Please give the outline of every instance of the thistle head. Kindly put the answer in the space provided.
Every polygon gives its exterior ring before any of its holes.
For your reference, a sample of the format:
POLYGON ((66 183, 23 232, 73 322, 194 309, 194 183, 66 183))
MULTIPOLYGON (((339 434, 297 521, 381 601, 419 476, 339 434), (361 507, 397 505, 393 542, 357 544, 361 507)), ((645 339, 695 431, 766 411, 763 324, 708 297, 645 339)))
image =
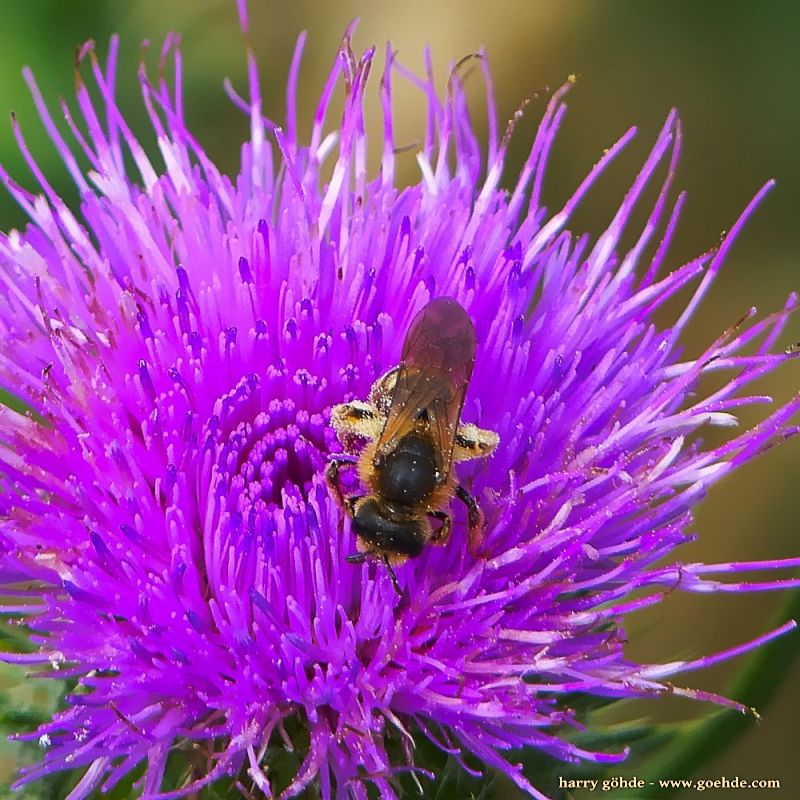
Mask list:
POLYGON ((185 797, 218 780, 268 795, 297 795, 313 782, 323 797, 367 797, 367 783, 394 798, 396 776, 415 767, 415 745, 425 740, 474 772, 474 759, 505 774, 533 796, 543 796, 507 753, 525 746, 566 761, 616 762, 627 751, 587 752, 570 741, 569 730, 580 724, 574 697, 651 697, 667 693, 737 704, 672 684, 671 677, 745 650, 790 629, 791 622, 753 642, 695 660, 643 665, 625 656, 624 616, 676 591, 746 591, 799 585, 785 577, 750 583, 738 574, 799 563, 681 564, 676 549, 690 538, 693 508, 711 484, 793 432, 798 398, 770 413, 759 425, 709 446, 699 436, 709 426, 733 428, 738 408, 764 401, 749 385, 793 356, 774 347, 797 302, 793 294, 779 313, 759 317, 753 308, 693 358, 681 354, 681 336, 769 183, 757 193, 718 246, 680 266, 670 261, 669 248, 684 198, 671 192, 682 139, 678 115, 671 113, 606 229, 596 238, 569 231, 571 213, 634 135, 632 129, 606 151, 561 209, 544 209, 540 192, 570 83, 552 94, 520 174, 509 175, 504 167, 513 126, 497 122, 485 57, 476 59, 487 85, 489 124, 486 146, 475 137, 457 67, 440 97, 431 74, 412 76, 388 50, 379 68, 374 47, 357 56, 347 34, 323 89, 308 139, 298 136, 293 109, 302 38, 289 76, 289 116, 282 126, 264 118, 253 53, 246 96, 230 95, 251 120, 237 175, 223 176, 183 121, 180 54, 167 43, 175 68, 173 84, 139 73, 143 96, 158 142, 158 158, 138 143, 114 97, 115 38, 106 65, 86 46, 75 105, 58 127, 28 74, 44 124, 81 193, 79 207, 71 210, 52 190, 15 126, 21 148, 40 184, 31 194, 2 172, 3 181, 31 219, 27 228, 0 236, 1 385, 24 403, 24 410, 0 409, 3 493, 0 497, 0 571, 11 612, 26 620, 32 649, 4 659, 34 666, 40 676, 72 679, 76 688, 54 718, 27 736, 43 743, 42 761, 25 769, 21 783, 67 768, 83 770, 71 800, 109 789, 144 764, 136 790, 142 798, 185 797), (342 448, 330 423, 331 406, 367 396, 374 379, 399 362, 402 341, 416 312, 437 295, 455 297, 474 323, 479 347, 461 418, 499 433, 497 452, 458 471, 486 516, 482 558, 468 552, 466 514, 456 511, 451 540, 398 567, 399 596, 381 564, 349 565, 354 533, 323 479, 327 462, 342 448), (396 184, 392 92, 398 77, 416 85, 429 118, 416 153, 418 183, 396 184), (384 125, 368 132, 362 103, 377 68, 384 125), (692 285, 691 300, 668 326, 653 316, 674 294, 692 285), (633 220, 662 165, 667 173, 641 228, 633 220), (380 167, 368 170, 367 133, 381 140, 380 167), (344 111, 335 120, 329 106, 336 87, 345 87, 344 111), (711 390, 701 379, 712 372, 727 376, 711 390), (286 754, 294 761, 288 778, 279 765, 286 754))

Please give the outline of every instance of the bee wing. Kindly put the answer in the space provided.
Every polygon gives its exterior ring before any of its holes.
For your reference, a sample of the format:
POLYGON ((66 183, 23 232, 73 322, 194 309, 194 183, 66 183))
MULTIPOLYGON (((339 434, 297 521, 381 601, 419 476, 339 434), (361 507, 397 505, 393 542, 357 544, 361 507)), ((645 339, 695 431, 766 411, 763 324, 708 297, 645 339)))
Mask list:
POLYGON ((473 371, 476 348, 476 336, 473 324, 466 311, 452 298, 437 298, 424 307, 413 320, 405 339, 386 423, 377 443, 376 455, 386 455, 395 447, 399 438, 416 425, 419 420, 427 420, 434 443, 438 470, 442 481, 449 472, 455 439, 466 392, 473 371))

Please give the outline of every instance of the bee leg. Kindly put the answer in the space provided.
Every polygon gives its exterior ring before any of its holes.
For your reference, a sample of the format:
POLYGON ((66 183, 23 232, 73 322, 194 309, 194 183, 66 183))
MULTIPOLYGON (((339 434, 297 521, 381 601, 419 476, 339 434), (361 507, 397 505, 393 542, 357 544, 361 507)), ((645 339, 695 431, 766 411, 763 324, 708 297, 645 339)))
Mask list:
POLYGON ((361 439, 374 440, 378 438, 383 428, 384 421, 379 410, 369 403, 359 401, 353 402, 334 406, 331 411, 331 424, 334 428, 339 439, 348 451, 354 439, 361 439))
POLYGON ((450 536, 452 525, 452 518, 445 512, 438 510, 428 512, 429 516, 436 519, 441 523, 441 527, 432 534, 431 541, 433 544, 442 545, 446 544, 450 536))
POLYGON ((482 538, 483 530, 483 514, 475 498, 470 494, 466 488, 459 484, 456 488, 456 494, 463 503, 467 506, 468 512, 469 528, 468 547, 471 554, 476 556, 482 538))
POLYGON ((353 459, 349 457, 336 457, 329 461, 325 470, 325 479, 335 499, 340 506, 349 510, 347 501, 343 496, 339 482, 339 473, 342 466, 351 465, 355 463, 353 459))
POLYGON ((497 447, 499 443, 499 435, 493 431, 482 429, 473 424, 462 424, 458 428, 454 443, 453 460, 457 462, 489 456, 497 447))
MULTIPOLYGON (((365 562, 375 552, 369 549, 361 549, 363 545, 361 540, 357 538, 356 542, 358 551, 345 557, 346 562, 353 564, 360 564, 365 562)), ((363 495, 357 495, 346 497, 340 495, 342 505, 351 518, 355 517, 356 506, 360 500, 365 496, 363 495)))
POLYGON ((365 495, 356 495, 345 498, 345 507, 351 517, 354 518, 356 513, 356 505, 358 501, 362 499, 365 495))

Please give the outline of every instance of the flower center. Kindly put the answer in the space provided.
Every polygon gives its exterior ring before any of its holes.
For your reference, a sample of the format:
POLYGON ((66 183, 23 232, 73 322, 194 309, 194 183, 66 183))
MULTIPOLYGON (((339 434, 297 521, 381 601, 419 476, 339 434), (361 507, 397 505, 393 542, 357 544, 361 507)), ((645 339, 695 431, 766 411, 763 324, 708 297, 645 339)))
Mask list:
POLYGON ((214 528, 253 533, 262 531, 276 510, 283 507, 289 497, 302 498, 309 495, 314 477, 324 471, 327 453, 335 448, 335 435, 326 422, 324 414, 326 404, 318 391, 306 390, 316 380, 305 374, 273 376, 261 381, 255 375, 246 378, 216 403, 213 414, 207 423, 199 459, 201 496, 208 505, 206 519, 214 528), (295 391, 299 381, 303 385, 300 392, 295 391))
POLYGON ((325 433, 326 427, 322 414, 298 408, 293 399, 271 401, 268 410, 257 414, 253 420, 239 422, 225 437, 219 452, 218 468, 220 476, 241 505, 248 506, 261 503, 282 506, 282 494, 290 485, 297 487, 306 496, 310 490, 312 478, 324 468, 327 446, 325 433))

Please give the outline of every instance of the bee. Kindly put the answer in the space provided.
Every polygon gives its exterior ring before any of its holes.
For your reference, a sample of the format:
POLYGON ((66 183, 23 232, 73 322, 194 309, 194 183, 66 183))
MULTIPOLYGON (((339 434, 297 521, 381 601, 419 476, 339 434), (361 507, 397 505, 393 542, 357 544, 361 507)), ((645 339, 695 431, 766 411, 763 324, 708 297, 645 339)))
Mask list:
POLYGON ((488 456, 496 449, 500 437, 494 432, 461 422, 460 417, 475 360, 477 337, 468 313, 453 298, 441 297, 430 301, 414 318, 404 340, 400 364, 383 375, 373 384, 367 400, 334 405, 330 420, 347 455, 331 459, 325 476, 335 498, 351 517, 359 551, 346 559, 357 564, 374 555, 385 563, 399 592, 393 568, 421 554, 426 543, 442 545, 448 541, 453 521, 446 509, 454 495, 467 506, 469 526, 468 549, 476 554, 482 534, 483 518, 478 502, 458 480, 452 468, 453 463, 488 456), (370 491, 364 495, 344 497, 340 485, 340 469, 355 466, 361 481, 370 491))

